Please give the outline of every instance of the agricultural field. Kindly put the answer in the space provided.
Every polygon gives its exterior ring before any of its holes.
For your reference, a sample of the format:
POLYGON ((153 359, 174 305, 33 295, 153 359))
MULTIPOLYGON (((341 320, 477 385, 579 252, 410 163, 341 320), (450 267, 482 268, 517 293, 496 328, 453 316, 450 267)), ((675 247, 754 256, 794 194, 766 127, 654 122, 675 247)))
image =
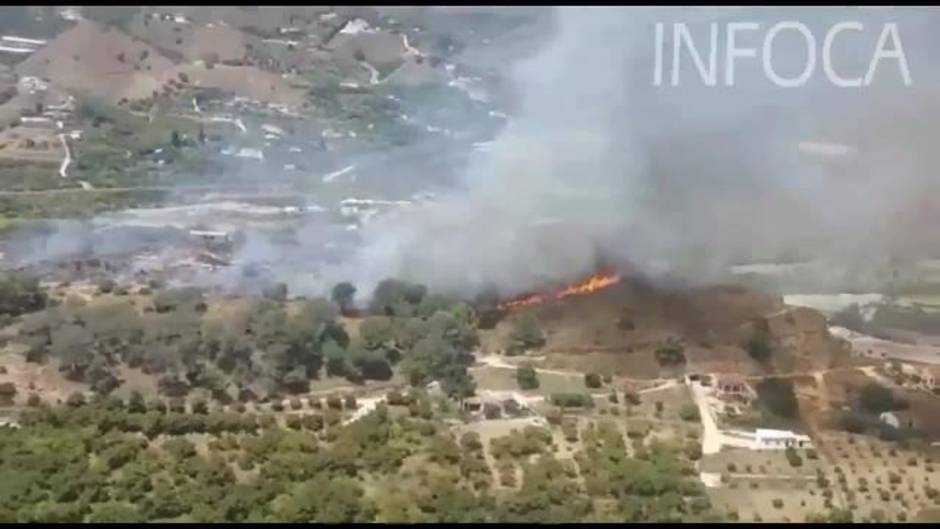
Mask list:
MULTIPOLYGON (((935 92, 921 71, 914 91, 871 90, 833 99, 823 85, 791 98, 758 91, 672 90, 673 98, 642 88, 664 63, 644 36, 656 11, 457 7, 80 6, 40 7, 0 7, 0 500, 0 522, 527 523, 887 522, 940 521, 940 420, 939 238, 940 186, 933 185, 935 92), (830 199, 851 173, 851 201, 830 199)), ((911 30, 928 15, 907 9, 858 11, 870 29, 886 13, 903 24, 912 69, 921 67, 929 46, 911 30)), ((874 60, 864 85, 895 75, 874 60)), ((807 28, 826 24, 807 11, 807 28)), ((708 26, 708 10, 694 16, 708 26)))

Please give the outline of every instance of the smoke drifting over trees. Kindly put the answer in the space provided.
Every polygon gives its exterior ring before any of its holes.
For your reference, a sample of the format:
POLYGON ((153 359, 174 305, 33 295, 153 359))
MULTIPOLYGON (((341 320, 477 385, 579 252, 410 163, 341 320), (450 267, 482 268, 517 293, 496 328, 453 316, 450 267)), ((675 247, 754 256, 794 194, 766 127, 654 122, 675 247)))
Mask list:
MULTIPOLYGON (((453 187, 432 202, 384 214, 360 230, 361 244, 339 250, 328 244, 339 230, 316 218, 294 230, 298 244, 280 244, 275 237, 250 233, 234 260, 240 263, 269 262, 275 281, 286 281, 293 294, 324 294, 339 281, 349 281, 363 294, 389 276, 426 284, 433 290, 474 294, 493 287, 505 295, 555 281, 568 281, 613 260, 645 273, 669 272, 688 281, 711 280, 730 264, 752 261, 816 258, 828 261, 832 284, 882 269, 886 264, 940 254, 940 233, 926 228, 938 219, 930 194, 936 190, 937 149, 932 148, 940 109, 935 97, 936 75, 928 53, 936 38, 930 30, 936 15, 925 9, 744 9, 556 8, 553 38, 538 52, 513 67, 516 107, 488 152, 472 156, 453 187), (737 47, 755 50, 755 56, 736 59, 734 86, 705 86, 686 46, 680 50, 680 84, 654 85, 656 25, 664 27, 664 79, 672 80, 674 23, 684 23, 699 54, 709 62, 711 23, 717 24, 717 77, 723 82, 728 54, 727 29, 730 22, 757 22, 758 30, 737 34, 737 47), (816 69, 804 87, 784 88, 772 84, 761 65, 767 30, 786 20, 802 23, 813 34, 816 69), (834 86, 822 70, 823 41, 834 24, 858 21, 863 30, 841 32, 832 47, 831 64, 844 78, 865 76, 886 23, 896 24, 912 83, 906 87, 895 60, 882 60, 871 85, 848 89, 834 86), (324 253, 342 254, 322 264, 324 253)), ((807 42, 795 31, 781 31, 773 41, 771 59, 777 76, 796 78, 807 63, 807 42)), ((389 164, 386 187, 406 181, 425 182, 428 168, 406 162, 389 164)), ((86 244, 86 238, 64 231, 29 251, 53 254, 86 244)), ((247 281, 234 269, 205 280, 229 284, 247 281)), ((135 243, 108 236, 108 246, 135 243)), ((356 166, 382 153, 369 153, 356 166)))
MULTIPOLYGON (((938 246, 918 216, 930 211, 916 199, 931 186, 935 152, 928 144, 938 106, 928 95, 935 84, 927 61, 929 17, 923 9, 783 9, 779 10, 581 9, 557 9, 558 34, 548 48, 516 67, 514 78, 522 103, 487 157, 469 165, 459 188, 434 204, 371 226, 353 267, 366 281, 390 275, 422 280, 431 286, 475 290, 492 283, 503 289, 525 289, 548 279, 571 277, 595 266, 599 251, 650 271, 663 262, 688 279, 704 279, 730 262, 778 258, 794 251, 847 266, 873 268, 894 256, 921 257, 938 246), (760 48, 769 26, 785 20, 798 20, 814 32, 817 54, 831 25, 848 19, 862 22, 865 29, 839 38, 831 62, 845 74, 864 75, 885 22, 896 22, 913 83, 905 87, 894 60, 881 61, 873 85, 856 89, 834 88, 819 68, 804 88, 781 88, 770 83, 760 66, 760 48), (758 49, 756 58, 737 60, 735 86, 707 87, 698 76, 687 50, 683 50, 680 86, 653 86, 654 23, 686 22, 700 52, 709 54, 709 22, 717 22, 720 28, 733 21, 758 21, 762 29, 738 36, 739 46, 758 49), (801 141, 850 145, 849 154, 817 155, 800 150, 801 141)), ((797 34, 784 32, 773 43, 773 66, 781 76, 794 77, 805 67, 806 44, 797 34)), ((725 45, 723 33, 718 42, 719 72, 723 72, 725 45)), ((670 31, 665 55, 672 57, 670 31)))

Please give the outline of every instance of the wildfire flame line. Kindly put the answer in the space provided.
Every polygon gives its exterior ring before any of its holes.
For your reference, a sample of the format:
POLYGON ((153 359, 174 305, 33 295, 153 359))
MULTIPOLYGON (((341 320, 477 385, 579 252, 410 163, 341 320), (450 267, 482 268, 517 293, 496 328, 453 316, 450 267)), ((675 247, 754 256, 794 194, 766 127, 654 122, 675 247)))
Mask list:
POLYGON ((552 299, 561 299, 572 296, 591 293, 615 284, 621 280, 621 275, 614 273, 595 273, 552 294, 531 294, 509 300, 499 305, 499 309, 504 310, 539 304, 552 299))

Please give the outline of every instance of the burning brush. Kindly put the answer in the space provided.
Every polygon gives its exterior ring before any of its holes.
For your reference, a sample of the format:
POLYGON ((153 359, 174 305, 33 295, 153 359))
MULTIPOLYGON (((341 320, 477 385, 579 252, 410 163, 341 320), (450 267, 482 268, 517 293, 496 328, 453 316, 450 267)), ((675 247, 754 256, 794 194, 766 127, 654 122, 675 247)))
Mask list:
POLYGON ((498 305, 498 309, 502 311, 539 304, 553 299, 557 300, 572 296, 592 293, 618 283, 621 279, 621 275, 613 272, 597 272, 553 293, 543 293, 527 294, 513 298, 498 305))

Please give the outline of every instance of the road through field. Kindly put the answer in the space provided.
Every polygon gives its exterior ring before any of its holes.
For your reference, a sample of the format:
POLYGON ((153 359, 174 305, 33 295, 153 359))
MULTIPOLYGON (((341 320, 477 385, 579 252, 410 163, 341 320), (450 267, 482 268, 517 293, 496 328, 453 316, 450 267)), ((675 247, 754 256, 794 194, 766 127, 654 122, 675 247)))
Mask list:
POLYGON ((718 428, 717 423, 706 401, 706 397, 705 388, 697 383, 690 383, 690 388, 692 393, 693 399, 698 407, 703 428, 702 441, 702 453, 706 455, 719 453, 722 445, 722 435, 718 428))

